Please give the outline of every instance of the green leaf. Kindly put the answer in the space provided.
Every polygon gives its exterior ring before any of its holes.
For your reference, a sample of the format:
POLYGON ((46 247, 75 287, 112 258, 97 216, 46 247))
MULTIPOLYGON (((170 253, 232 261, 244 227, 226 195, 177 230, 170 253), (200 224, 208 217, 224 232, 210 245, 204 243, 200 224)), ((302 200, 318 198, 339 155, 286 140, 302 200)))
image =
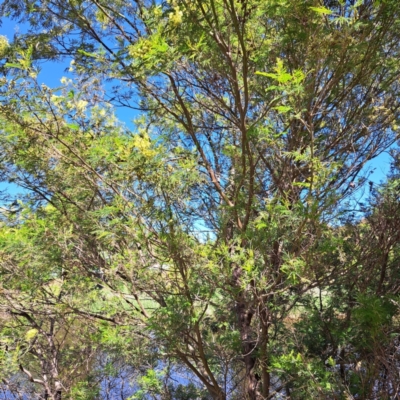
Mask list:
POLYGON ((76 131, 80 129, 80 126, 77 124, 72 123, 68 123, 67 126, 69 128, 76 131))
POLYGON ((274 107, 274 109, 281 113, 286 113, 290 111, 291 111, 292 108, 290 106, 286 106, 280 105, 282 106, 278 106, 274 107))
POLYGON ((311 10, 320 14, 328 15, 332 15, 334 13, 331 10, 325 7, 321 6, 322 7, 309 7, 311 10))
POLYGON ((9 62, 5 63, 5 67, 10 68, 24 69, 22 65, 21 64, 11 63, 7 63, 9 62))
POLYGON ((92 58, 98 58, 98 55, 95 53, 90 53, 85 51, 81 49, 79 49, 78 52, 79 53, 85 56, 92 58))

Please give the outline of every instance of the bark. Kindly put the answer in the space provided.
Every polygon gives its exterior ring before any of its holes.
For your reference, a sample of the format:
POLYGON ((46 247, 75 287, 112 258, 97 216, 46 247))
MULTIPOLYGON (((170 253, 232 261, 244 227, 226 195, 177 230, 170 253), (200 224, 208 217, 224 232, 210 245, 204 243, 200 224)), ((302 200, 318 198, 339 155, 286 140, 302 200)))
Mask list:
MULTIPOLYGON (((256 357, 255 352, 256 342, 252 340, 251 331, 251 323, 254 312, 247 304, 246 299, 245 292, 241 291, 237 297, 236 310, 238 325, 242 346, 243 361, 245 365, 245 371, 244 388, 247 400, 256 400, 260 398, 258 390, 259 380, 256 376, 254 369, 256 362, 256 357)), ((239 285, 240 281, 241 269, 237 266, 235 266, 233 274, 236 285, 239 285)))
POLYGON ((270 389, 270 375, 268 369, 268 338, 269 340, 268 333, 268 317, 264 311, 262 316, 263 318, 262 323, 263 323, 261 335, 261 362, 262 374, 261 378, 262 386, 262 395, 264 399, 268 398, 270 389))

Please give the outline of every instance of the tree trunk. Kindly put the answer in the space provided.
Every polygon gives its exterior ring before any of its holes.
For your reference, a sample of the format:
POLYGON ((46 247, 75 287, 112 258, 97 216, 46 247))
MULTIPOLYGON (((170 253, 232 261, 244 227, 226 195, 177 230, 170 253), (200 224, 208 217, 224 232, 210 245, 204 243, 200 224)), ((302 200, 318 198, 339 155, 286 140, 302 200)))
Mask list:
POLYGON ((255 348, 255 343, 252 339, 250 333, 249 335, 251 321, 254 313, 247 308, 242 295, 240 295, 242 301, 238 301, 236 308, 238 319, 239 329, 242 345, 243 360, 245 365, 245 382, 244 380, 246 397, 249 400, 256 400, 258 397, 258 387, 259 381, 254 372, 254 367, 256 363, 256 357, 254 352, 255 348))
POLYGON ((269 359, 268 354, 268 317, 265 311, 262 315, 262 321, 263 327, 262 325, 261 342, 261 362, 262 374, 261 378, 262 386, 262 395, 264 399, 268 398, 270 387, 270 375, 268 369, 268 363, 269 359))

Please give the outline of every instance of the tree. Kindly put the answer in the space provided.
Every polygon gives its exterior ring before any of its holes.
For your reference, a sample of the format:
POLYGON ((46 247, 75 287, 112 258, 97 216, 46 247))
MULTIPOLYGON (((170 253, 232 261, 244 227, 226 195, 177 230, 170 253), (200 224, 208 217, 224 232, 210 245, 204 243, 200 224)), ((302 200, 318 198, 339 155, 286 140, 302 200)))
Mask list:
MULTIPOLYGON (((127 321, 133 335, 145 335, 161 361, 175 362, 189 370, 213 399, 233 398, 266 399, 282 396, 293 398, 335 398, 351 393, 366 398, 394 397, 397 379, 383 359, 394 356, 396 337, 374 347, 385 334, 396 332, 398 276, 395 269, 398 235, 385 233, 385 229, 395 230, 396 223, 372 201, 366 221, 351 220, 349 209, 355 204, 354 193, 368 181, 363 169, 367 162, 392 146, 398 138, 399 8, 395 1, 276 1, 229 0, 152 2, 88 1, 17 2, 3 1, 1 12, 30 23, 31 33, 17 36, 7 49, 9 82, 3 87, 1 108, 3 180, 14 181, 31 192, 26 196, 33 213, 49 204, 71 225, 80 274, 106 287, 123 301, 117 305, 110 300, 102 306, 112 318, 127 321), (37 84, 34 66, 42 60, 72 57, 76 83, 65 82, 62 92, 37 84), (141 111, 133 131, 115 121, 105 103, 141 111), (100 80, 108 78, 113 86, 102 95, 100 80)), ((74 310, 83 314, 87 306, 83 303, 74 310)), ((158 385, 160 396, 172 392, 158 385)), ((66 279, 77 279, 72 267, 66 279)), ((387 210, 397 210, 395 201, 387 210)))
MULTIPOLYGON (((2 353, 0 360, 3 380, 10 396, 17 386, 19 392, 28 391, 30 398, 61 400, 62 391, 70 392, 77 383, 86 379, 94 365, 94 360, 100 350, 99 344, 91 341, 94 331, 92 327, 84 323, 83 315, 71 312, 76 307, 75 303, 83 304, 86 300, 81 297, 87 286, 72 279, 64 280, 65 272, 68 268, 68 249, 59 246, 67 246, 68 235, 63 234, 49 205, 46 209, 32 215, 25 209, 18 222, 13 216, 8 220, 9 226, 2 226, 0 232, 1 252, 1 271, 2 279, 0 308, 2 315, 0 326, 2 353), (8 380, 10 373, 20 371, 19 381, 8 380), (36 384, 41 388, 35 391, 27 382, 36 384), (58 241, 59 237, 63 238, 64 242, 58 241)), ((86 319, 96 316, 94 312, 85 314, 86 319)), ((95 301, 95 296, 91 295, 91 300, 95 301)))

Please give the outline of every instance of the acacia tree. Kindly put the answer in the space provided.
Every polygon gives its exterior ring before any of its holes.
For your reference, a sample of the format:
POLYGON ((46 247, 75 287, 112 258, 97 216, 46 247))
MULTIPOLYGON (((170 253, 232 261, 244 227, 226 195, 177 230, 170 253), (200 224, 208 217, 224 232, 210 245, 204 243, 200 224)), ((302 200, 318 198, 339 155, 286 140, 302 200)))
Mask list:
POLYGON ((89 279, 103 273, 108 288, 125 300, 124 306, 108 310, 141 328, 131 334, 149 334, 162 360, 174 360, 188 368, 212 398, 267 399, 282 395, 293 398, 332 398, 350 393, 369 398, 382 395, 377 386, 393 398, 398 378, 388 372, 382 355, 393 351, 394 341, 372 352, 367 342, 397 328, 391 319, 397 312, 396 300, 379 300, 381 295, 397 295, 397 278, 394 265, 398 236, 384 234, 386 219, 373 212, 368 224, 350 224, 348 233, 343 225, 348 216, 346 201, 367 179, 361 174, 366 163, 397 141, 398 106, 398 15, 400 10, 395 1, 262 1, 173 1, 169 3, 146 2, 64 1, 19 2, 3 0, 2 13, 30 22, 31 32, 16 37, 8 52, 8 74, 21 70, 3 91, 2 104, 3 138, 3 177, 32 191, 32 208, 47 203, 70 221, 79 247, 75 260, 89 279), (81 81, 77 91, 67 87, 62 93, 35 84, 31 62, 72 56, 74 73, 81 81), (97 106, 103 101, 141 111, 133 132, 107 119, 109 111, 97 106), (97 83, 106 77, 112 82, 104 100, 97 83), (374 325, 364 316, 368 314, 386 316, 374 325), (366 325, 371 332, 360 341, 366 325), (313 335, 319 333, 319 344, 313 343, 313 335))

